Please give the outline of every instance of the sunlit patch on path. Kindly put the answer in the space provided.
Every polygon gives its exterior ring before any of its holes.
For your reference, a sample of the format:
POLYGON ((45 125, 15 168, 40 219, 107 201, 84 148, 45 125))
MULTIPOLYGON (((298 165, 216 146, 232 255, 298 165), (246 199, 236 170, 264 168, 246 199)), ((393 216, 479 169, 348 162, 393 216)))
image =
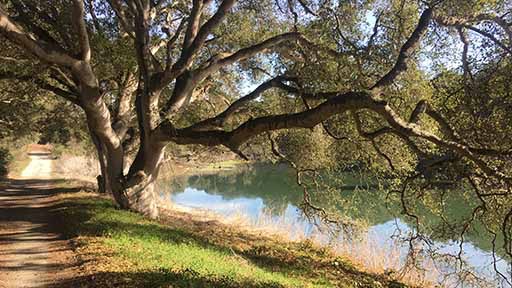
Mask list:
POLYGON ((21 179, 0 181, 0 288, 15 287, 45 287, 54 284, 68 273, 73 254, 66 241, 62 239, 57 231, 58 221, 53 220, 52 211, 55 200, 56 189, 52 188, 58 180, 51 180, 52 172, 52 157, 47 151, 36 151, 30 152, 31 161, 21 174, 21 179))

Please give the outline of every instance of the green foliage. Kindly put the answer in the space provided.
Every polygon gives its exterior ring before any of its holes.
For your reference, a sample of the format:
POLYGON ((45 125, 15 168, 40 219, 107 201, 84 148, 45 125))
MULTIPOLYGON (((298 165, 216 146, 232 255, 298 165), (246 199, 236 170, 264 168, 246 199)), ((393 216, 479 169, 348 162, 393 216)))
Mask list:
POLYGON ((324 135, 321 127, 317 127, 311 130, 302 129, 300 130, 290 130, 279 134, 277 141, 280 152, 284 154, 286 158, 298 165, 298 169, 313 169, 328 168, 334 165, 333 160, 331 146, 334 142, 324 135))
POLYGON ((8 172, 8 167, 10 163, 12 160, 12 156, 7 148, 0 147, 0 177, 3 177, 7 175, 9 171, 8 172))
POLYGON ((34 143, 37 139, 30 137, 24 137, 19 139, 15 138, 8 138, 0 139, 0 148, 2 156, 0 160, 1 160, 4 173, 0 177, 8 175, 14 177, 19 176, 25 167, 29 164, 30 160, 27 153, 27 149, 28 145, 34 143))
MULTIPOLYGON (((475 213, 495 233, 499 233, 498 219, 502 219, 503 233, 510 235, 512 224, 503 222, 510 204, 510 179, 494 179, 479 165, 480 161, 502 175, 510 175, 512 168, 509 156, 478 155, 473 162, 432 140, 438 139, 478 149, 484 148, 510 152, 512 148, 512 128, 510 124, 512 65, 504 47, 511 47, 507 32, 488 20, 475 24, 472 19, 478 15, 499 15, 510 30, 510 0, 446 0, 438 3, 426 36, 418 44, 420 53, 408 55, 408 68, 378 94, 405 123, 422 100, 428 102, 448 124, 448 129, 430 115, 422 112, 416 123, 429 137, 411 137, 402 131, 395 131, 372 138, 364 135, 392 126, 389 120, 369 110, 349 111, 331 118, 314 128, 272 132, 280 151, 300 169, 314 169, 332 176, 347 170, 362 172, 394 191, 401 191, 414 214, 426 206, 442 219, 444 195, 439 190, 456 187, 455 193, 470 198, 465 189, 473 189, 483 212, 475 213), (442 17, 452 19, 464 18, 485 34, 466 29, 470 43, 466 71, 460 70, 461 48, 460 36, 455 26, 438 24, 442 17), (491 195, 482 200, 478 191, 488 191, 491 195), (445 130, 454 130, 454 136, 445 130)), ((263 1, 245 0, 238 3, 215 30, 210 32, 206 43, 195 56, 187 73, 195 73, 194 69, 208 67, 209 61, 224 53, 232 53, 282 32, 298 31, 315 44, 310 47, 298 41, 282 44, 238 63, 227 66, 206 78, 186 97, 185 108, 171 116, 165 115, 179 129, 218 114, 251 88, 271 77, 285 74, 297 77, 298 81, 287 84, 309 93, 328 92, 366 91, 393 67, 402 47, 417 25, 420 12, 435 1, 372 0, 350 1, 263 1), (312 7, 316 13, 309 13, 305 3, 312 7)), ((75 107, 50 97, 51 93, 42 91, 35 80, 43 80, 61 89, 69 90, 65 78, 53 66, 44 64, 22 53, 10 42, 0 38, 1 63, 0 70, 0 139, 40 136, 42 141, 68 145, 78 142, 90 147, 84 115, 75 107)), ((148 69, 158 72, 157 61, 165 62, 170 67, 186 52, 179 49, 184 36, 179 34, 176 43, 143 61, 137 61, 132 38, 125 33, 108 1, 87 1, 86 23, 93 53, 92 66, 100 84, 100 90, 112 116, 117 114, 120 96, 128 75, 133 74, 135 79, 158 80, 158 75, 138 75, 148 69)), ((53 37, 69 55, 79 55, 78 39, 72 24, 69 1, 5 1, 6 10, 17 16, 21 26, 29 31, 41 29, 48 32, 42 41, 53 37)), ((229 132, 251 118, 297 113, 324 103, 325 99, 303 101, 300 96, 271 89, 239 110, 221 129, 229 132)), ((172 26, 173 31, 180 21, 188 18, 191 8, 190 1, 157 1, 168 9, 153 19, 146 36, 153 45, 170 37, 164 30, 172 26)), ((268 135, 257 135, 242 150, 263 160, 271 158, 268 135)), ((177 80, 166 87, 158 105, 165 103, 173 94, 177 80)), ((204 1, 213 3, 202 15, 201 24, 211 17, 220 1, 204 1)), ((136 114, 133 110, 126 121, 136 131, 136 114)), ((175 148, 176 155, 196 152, 195 148, 175 148)), ((469 220, 466 214, 445 225, 469 220)), ((141 90, 148 90, 151 83, 140 83, 141 90)), ((326 188, 327 195, 335 193, 336 187, 326 188)))
POLYGON ((86 124, 83 120, 85 116, 81 110, 73 104, 56 97, 47 92, 38 90, 26 83, 13 81, 4 81, 0 80, 0 87, 6 88, 0 91, 0 140, 7 139, 11 141, 15 141, 27 138, 40 138, 35 141, 65 144, 72 140, 80 142, 88 142, 88 134, 86 124))

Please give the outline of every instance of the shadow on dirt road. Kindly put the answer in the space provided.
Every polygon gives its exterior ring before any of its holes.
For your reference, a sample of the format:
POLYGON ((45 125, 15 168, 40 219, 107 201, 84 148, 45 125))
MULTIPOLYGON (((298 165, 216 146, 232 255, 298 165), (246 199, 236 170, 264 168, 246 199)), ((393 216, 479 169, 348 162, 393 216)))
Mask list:
POLYGON ((68 242, 63 238, 59 228, 59 219, 56 218, 54 210, 58 201, 58 194, 62 193, 77 192, 80 188, 56 188, 63 185, 65 180, 57 179, 47 179, 51 174, 52 158, 49 153, 36 153, 29 156, 33 159, 23 173, 24 179, 12 179, 0 180, 0 288, 21 287, 44 287, 51 286, 61 280, 72 277, 75 264, 73 253, 68 242))

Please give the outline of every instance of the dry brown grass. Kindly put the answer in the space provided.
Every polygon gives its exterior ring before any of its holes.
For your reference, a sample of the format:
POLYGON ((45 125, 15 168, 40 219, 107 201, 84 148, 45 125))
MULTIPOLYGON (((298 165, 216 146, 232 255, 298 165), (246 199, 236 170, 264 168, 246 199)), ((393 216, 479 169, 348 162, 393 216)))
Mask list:
POLYGON ((72 155, 64 153, 64 154, 60 156, 59 160, 54 162, 54 174, 65 179, 76 179, 84 181, 96 181, 96 177, 100 172, 98 160, 94 157, 88 156, 80 156, 72 155))
POLYGON ((376 275, 382 275, 401 282, 413 287, 441 287, 437 284, 441 274, 436 270, 433 261, 425 261, 420 269, 413 267, 405 267, 402 260, 405 256, 398 243, 390 247, 383 247, 376 238, 367 235, 359 237, 356 241, 338 241, 334 245, 326 243, 326 236, 321 230, 326 228, 318 227, 307 236, 304 229, 298 222, 291 223, 283 218, 277 219, 269 213, 263 213, 254 221, 241 211, 228 216, 218 214, 207 209, 190 208, 174 204, 162 203, 162 208, 170 212, 174 215, 186 215, 187 221, 207 223, 220 223, 229 227, 233 227, 247 235, 264 236, 284 242, 309 242, 319 249, 327 249, 336 256, 346 259, 361 271, 376 275))

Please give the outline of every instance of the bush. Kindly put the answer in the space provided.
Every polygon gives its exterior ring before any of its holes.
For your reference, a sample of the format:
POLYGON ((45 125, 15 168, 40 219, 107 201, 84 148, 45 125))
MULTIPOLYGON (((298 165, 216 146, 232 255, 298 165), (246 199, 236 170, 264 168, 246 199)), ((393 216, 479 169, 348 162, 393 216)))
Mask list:
POLYGON ((7 175, 8 173, 8 165, 11 160, 12 162, 12 156, 8 149, 0 147, 0 177, 3 177, 7 175))

